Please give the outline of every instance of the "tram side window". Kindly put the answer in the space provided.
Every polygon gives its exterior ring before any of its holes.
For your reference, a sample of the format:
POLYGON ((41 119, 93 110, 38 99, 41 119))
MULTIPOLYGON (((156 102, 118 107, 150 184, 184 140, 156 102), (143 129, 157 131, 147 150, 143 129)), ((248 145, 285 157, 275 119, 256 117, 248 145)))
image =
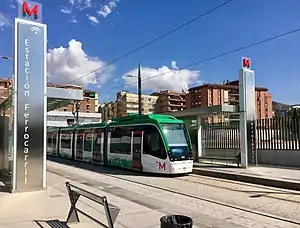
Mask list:
POLYGON ((62 133, 61 136, 61 148, 70 149, 71 147, 71 142, 72 144, 71 139, 71 133, 62 133))
POLYGON ((93 137, 94 137, 93 146, 93 150, 99 152, 101 151, 101 143, 102 135, 103 131, 101 129, 97 129, 94 134, 93 137))
POLYGON ((53 141, 52 142, 55 149, 57 145, 57 133, 53 133, 52 138, 53 136, 53 141))
POLYGON ((85 136, 84 147, 84 151, 92 151, 93 137, 93 133, 86 133, 85 136))
POLYGON ((110 149, 110 153, 124 154, 127 155, 131 154, 131 132, 128 128, 122 127, 117 127, 113 129, 111 129, 111 137, 110 144, 111 142, 110 149))
POLYGON ((78 150, 82 150, 83 148, 83 132, 82 131, 78 131, 77 133, 76 142, 76 149, 78 150))
POLYGON ((48 147, 52 147, 52 133, 48 133, 47 136, 47 143, 48 147))
POLYGON ((156 127, 152 126, 147 126, 147 127, 144 132, 144 139, 143 148, 144 154, 148 154, 161 159, 166 159, 167 157, 167 156, 163 142, 161 138, 161 136, 156 127))

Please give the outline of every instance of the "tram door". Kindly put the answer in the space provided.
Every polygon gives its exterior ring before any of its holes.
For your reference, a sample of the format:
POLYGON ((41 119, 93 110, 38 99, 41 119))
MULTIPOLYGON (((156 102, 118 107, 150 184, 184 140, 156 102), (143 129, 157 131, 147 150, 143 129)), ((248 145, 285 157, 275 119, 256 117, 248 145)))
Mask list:
POLYGON ((104 153, 103 155, 104 149, 104 131, 101 129, 96 129, 94 133, 93 150, 93 161, 94 163, 98 163, 103 165, 104 163, 104 153))
POLYGON ((140 170, 142 170, 141 158, 142 140, 142 131, 135 131, 134 130, 132 138, 133 136, 132 144, 133 142, 132 149, 132 157, 133 163, 132 168, 140 170))

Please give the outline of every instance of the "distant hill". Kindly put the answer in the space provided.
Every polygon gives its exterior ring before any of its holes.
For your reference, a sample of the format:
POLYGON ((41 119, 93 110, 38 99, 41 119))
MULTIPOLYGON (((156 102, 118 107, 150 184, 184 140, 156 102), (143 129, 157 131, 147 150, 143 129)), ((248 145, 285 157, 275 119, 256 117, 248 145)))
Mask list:
POLYGON ((292 107, 295 106, 300 106, 300 104, 295 104, 291 105, 278 102, 274 101, 272 101, 272 108, 274 111, 277 110, 283 110, 281 111, 287 110, 292 107))

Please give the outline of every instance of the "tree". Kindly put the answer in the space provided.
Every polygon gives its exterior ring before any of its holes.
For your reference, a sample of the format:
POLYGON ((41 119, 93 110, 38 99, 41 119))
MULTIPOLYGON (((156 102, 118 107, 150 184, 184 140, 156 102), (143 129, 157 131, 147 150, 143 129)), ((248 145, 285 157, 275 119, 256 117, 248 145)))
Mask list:
POLYGON ((290 132, 297 138, 299 139, 300 135, 300 107, 298 106, 294 106, 287 111, 287 115, 289 119, 288 122, 290 132))
POLYGON ((300 107, 298 106, 293 106, 295 107, 291 107, 287 112, 287 116, 293 117, 296 118, 300 118, 300 107))
POLYGON ((275 119, 277 120, 281 118, 282 118, 282 114, 280 110, 278 109, 276 109, 275 112, 275 119))

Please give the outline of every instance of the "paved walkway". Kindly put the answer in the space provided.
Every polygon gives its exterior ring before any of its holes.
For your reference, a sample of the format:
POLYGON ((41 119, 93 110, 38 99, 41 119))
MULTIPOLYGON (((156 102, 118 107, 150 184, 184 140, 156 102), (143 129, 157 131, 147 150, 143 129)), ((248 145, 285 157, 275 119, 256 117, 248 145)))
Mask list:
POLYGON ((300 169, 294 168, 274 166, 262 166, 250 167, 247 169, 242 168, 238 168, 235 166, 226 166, 221 164, 195 163, 194 166, 194 173, 196 174, 220 178, 233 180, 250 183, 264 185, 272 187, 283 188, 293 190, 300 190, 300 169))
MULTIPOLYGON (((170 180, 128 175, 124 171, 116 176, 134 180, 140 182, 152 182, 156 185, 163 185, 173 186, 176 191, 187 189, 194 192, 195 197, 185 196, 162 190, 155 190, 144 185, 139 185, 124 181, 105 175, 104 171, 113 172, 102 167, 94 166, 102 170, 103 174, 73 167, 76 162, 70 162, 72 166, 64 165, 48 161, 48 170, 47 176, 48 190, 41 192, 12 194, 0 193, 0 227, 13 228, 32 228, 36 227, 49 228, 62 228, 66 227, 75 228, 96 228, 98 225, 81 216, 82 222, 78 224, 64 224, 69 208, 69 201, 65 185, 65 181, 69 180, 74 184, 98 195, 106 195, 109 202, 119 207, 121 211, 116 221, 115 228, 160 228, 159 218, 168 213, 183 213, 193 217, 195 224, 194 228, 211 227, 233 228, 238 227, 296 227, 284 222, 260 215, 250 213, 250 209, 246 212, 220 204, 211 203, 210 200, 202 200, 205 194, 214 198, 221 197, 220 199, 229 198, 234 194, 236 200, 243 204, 258 203, 254 208, 263 208, 260 204, 264 202, 269 213, 268 205, 272 201, 272 207, 277 208, 279 214, 284 214, 282 210, 288 208, 290 215, 294 211, 299 212, 297 203, 277 200, 278 205, 290 204, 279 210, 279 206, 274 205, 274 198, 252 198, 247 196, 238 199, 238 194, 245 194, 245 187, 248 192, 250 187, 238 186, 244 190, 236 193, 237 187, 230 183, 219 183, 213 180, 206 180, 208 185, 200 185, 205 180, 199 180, 195 177, 188 177, 170 180), (222 185, 219 189, 215 185, 222 185), (212 187, 215 191, 212 196, 212 187)), ((261 167, 248 169, 226 168, 196 164, 196 170, 205 170, 210 169, 216 172, 240 175, 263 175, 273 177, 277 174, 281 173, 280 177, 290 177, 300 173, 288 175, 289 170, 261 167)), ((78 205, 84 211, 105 222, 103 210, 99 211, 99 205, 81 199, 78 205)), ((298 195, 293 195, 289 197, 298 197, 298 195)))
MULTIPOLYGON (((69 201, 65 185, 66 178, 61 176, 50 173, 48 173, 48 186, 47 190, 42 192, 22 193, 11 194, 7 193, 0 193, 0 227, 11 228, 35 228, 39 227, 46 228, 63 228, 67 227, 74 228, 95 228, 100 226, 80 215, 80 218, 82 222, 78 224, 71 224, 66 225, 65 222, 69 208, 69 201)), ((97 188, 88 186, 72 180, 72 183, 90 191, 96 194, 107 196, 109 202, 121 208, 121 211, 117 219, 115 226, 117 228, 158 228, 160 225, 159 220, 164 214, 132 202, 101 191, 97 188)), ((104 212, 99 205, 86 200, 81 200, 78 204, 79 208, 93 216, 93 217, 102 221, 106 221, 105 219, 104 212)))
MULTIPOLYGON (((136 193, 126 190, 130 184, 124 185, 124 188, 117 187, 112 184, 116 182, 116 180, 111 184, 101 182, 103 176, 70 166, 62 165, 48 161, 48 169, 53 170, 47 172, 47 183, 48 187, 45 191, 28 193, 18 193, 12 194, 0 192, 0 227, 11 228, 69 228, 95 228, 100 226, 85 217, 80 216, 81 223, 77 224, 66 224, 65 222, 69 209, 70 204, 65 184, 66 181, 101 196, 106 196, 109 203, 115 205, 121 209, 120 213, 115 224, 115 228, 160 228, 160 218, 168 213, 181 213, 186 214, 190 211, 189 207, 169 205, 160 201, 158 206, 158 200, 153 198, 141 197, 136 193), (158 210, 159 206, 166 207, 165 210, 158 210), (66 174, 66 170, 71 174, 66 174)), ((192 210, 191 214, 194 220, 194 228, 203 228, 212 227, 203 224, 217 223, 224 224, 220 227, 227 227, 234 228, 238 226, 224 220, 213 219, 207 215, 202 215, 192 210), (202 220, 201 224, 198 220, 202 220)), ((79 208, 93 217, 102 221, 106 221, 104 212, 99 205, 81 198, 78 204, 79 208)))

